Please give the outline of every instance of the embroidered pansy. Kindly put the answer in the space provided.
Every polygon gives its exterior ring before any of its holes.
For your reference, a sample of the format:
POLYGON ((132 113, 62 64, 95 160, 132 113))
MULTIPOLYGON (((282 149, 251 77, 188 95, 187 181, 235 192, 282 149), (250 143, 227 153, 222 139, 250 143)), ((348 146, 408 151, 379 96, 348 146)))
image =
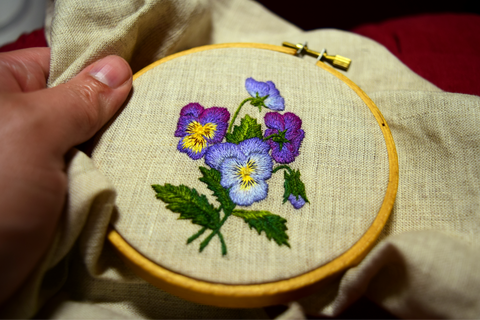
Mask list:
POLYGON ((299 209, 303 207, 309 201, 306 194, 305 188, 305 184, 302 182, 300 170, 296 169, 292 169, 286 165, 282 165, 273 170, 274 172, 280 169, 280 168, 285 169, 284 174, 284 180, 285 178, 284 187, 285 189, 283 203, 284 203, 288 200, 292 205, 295 209, 299 209))
POLYGON ((292 205, 295 209, 299 209, 303 207, 306 203, 306 202, 301 195, 295 196, 292 194, 290 194, 288 198, 288 199, 292 205))
POLYGON ((177 147, 178 150, 188 154, 192 159, 196 160, 203 157, 209 146, 220 143, 224 137, 227 129, 230 114, 226 108, 212 107, 206 109, 198 103, 190 103, 182 108, 175 133, 175 137, 181 137, 177 147))
POLYGON ((301 129, 302 121, 298 116, 293 113, 288 112, 284 114, 269 112, 264 116, 265 123, 268 128, 265 132, 265 137, 272 137, 267 140, 272 150, 272 157, 276 162, 285 164, 293 162, 299 154, 299 149, 302 141, 305 135, 304 131, 301 129))
POLYGON ((264 118, 267 129, 264 133, 260 124, 247 113, 233 129, 233 126, 243 106, 249 102, 260 110, 264 107, 278 111, 285 110, 284 100, 272 81, 260 82, 248 77, 244 85, 251 96, 243 100, 236 109, 229 124, 230 112, 225 108, 215 107, 205 108, 198 103, 190 103, 182 108, 174 136, 181 138, 176 148, 196 161, 205 155, 205 162, 210 168, 199 166, 201 177, 197 181, 203 182, 212 193, 219 205, 212 204, 206 195, 199 193, 196 189, 183 184, 177 186, 167 183, 163 185, 153 184, 152 187, 156 194, 156 198, 162 200, 166 204, 165 208, 180 215, 179 219, 189 219, 201 228, 186 240, 188 245, 204 235, 209 230, 210 234, 199 243, 199 252, 203 251, 215 236, 220 239, 221 253, 224 257, 227 253, 227 245, 221 228, 229 217, 242 218, 250 228, 274 241, 280 246, 284 245, 290 247, 285 218, 265 210, 234 209, 238 206, 247 207, 266 198, 269 190, 266 180, 279 171, 284 170, 284 185, 283 203, 290 202, 295 209, 299 209, 309 202, 299 169, 291 168, 287 163, 292 163, 299 154, 299 149, 305 135, 300 118, 289 111, 283 115, 276 112, 268 112, 264 118), (280 164, 273 168, 274 160, 280 164), (224 137, 227 142, 222 143, 224 137))
POLYGON ((272 110, 279 111, 283 111, 285 108, 284 102, 284 98, 280 96, 279 90, 275 88, 275 84, 272 81, 262 82, 257 81, 252 78, 248 78, 245 83, 245 87, 248 93, 254 98, 250 103, 255 106, 260 107, 264 106, 272 110))
POLYGON ((265 180, 271 178, 273 162, 269 154, 270 145, 258 138, 252 138, 243 141, 238 144, 228 143, 217 144, 209 148, 205 157, 205 162, 211 167, 221 172, 221 179, 220 184, 225 188, 230 189, 229 194, 231 199, 235 204, 243 206, 248 206, 255 202, 261 201, 267 197, 268 190, 268 186, 265 180))

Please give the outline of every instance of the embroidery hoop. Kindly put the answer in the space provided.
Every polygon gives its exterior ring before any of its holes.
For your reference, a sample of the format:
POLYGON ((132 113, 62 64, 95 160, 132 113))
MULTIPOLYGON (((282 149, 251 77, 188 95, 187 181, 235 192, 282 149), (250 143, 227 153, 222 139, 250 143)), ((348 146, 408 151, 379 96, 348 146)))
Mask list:
MULTIPOLYGON (((169 270, 148 259, 135 249, 111 226, 107 233, 107 238, 126 265, 142 278, 161 289, 180 297, 193 302, 221 307, 238 308, 253 308, 279 304, 298 299, 314 292, 349 268, 358 264, 366 255, 374 245, 389 217, 395 201, 399 178, 398 161, 395 144, 390 130, 381 112, 370 98, 354 83, 341 73, 322 62, 318 61, 316 65, 335 76, 349 86, 365 103, 375 118, 382 132, 386 144, 389 166, 389 178, 384 199, 375 219, 365 233, 352 247, 336 258, 324 265, 314 270, 289 279, 267 283, 246 285, 229 285, 198 280, 169 270)), ((202 51, 226 48, 250 48, 261 49, 279 52, 295 56, 297 50, 273 45, 250 43, 229 43, 203 46, 177 53, 159 60, 139 71, 133 77, 134 81, 146 72, 168 61, 184 56, 202 51)))

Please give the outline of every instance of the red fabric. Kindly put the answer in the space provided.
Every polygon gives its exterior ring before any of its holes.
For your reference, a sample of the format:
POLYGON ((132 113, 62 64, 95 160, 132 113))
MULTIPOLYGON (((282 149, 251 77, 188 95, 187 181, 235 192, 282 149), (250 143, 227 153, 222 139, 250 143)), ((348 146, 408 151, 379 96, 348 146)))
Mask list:
POLYGON ((445 91, 480 95, 480 16, 473 14, 450 14, 446 13, 408 17, 390 20, 379 24, 370 24, 357 27, 351 31, 370 38, 382 44, 415 72, 445 91))
POLYGON ((21 35, 16 41, 5 45, 0 48, 0 52, 4 52, 22 49, 34 47, 48 47, 44 33, 44 29, 42 28, 34 31, 30 33, 21 35))

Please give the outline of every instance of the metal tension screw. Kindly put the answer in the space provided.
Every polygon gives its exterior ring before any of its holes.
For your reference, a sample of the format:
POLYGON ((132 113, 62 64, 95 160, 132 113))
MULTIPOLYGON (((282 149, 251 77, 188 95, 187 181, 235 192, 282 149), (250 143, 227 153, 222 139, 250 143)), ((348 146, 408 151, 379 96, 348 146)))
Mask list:
POLYGON ((294 44, 287 42, 283 42, 283 46, 295 49, 297 49, 296 55, 302 55, 306 54, 317 58, 317 61, 325 61, 329 63, 336 68, 341 69, 347 71, 351 63, 351 59, 338 55, 332 56, 327 54, 326 48, 319 52, 309 49, 306 42, 303 44, 294 44))

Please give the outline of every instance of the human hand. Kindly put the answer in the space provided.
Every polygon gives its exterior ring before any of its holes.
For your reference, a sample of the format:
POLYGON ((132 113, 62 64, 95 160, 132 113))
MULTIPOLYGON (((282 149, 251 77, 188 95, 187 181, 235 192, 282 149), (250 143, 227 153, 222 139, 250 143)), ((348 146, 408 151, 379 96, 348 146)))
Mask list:
POLYGON ((0 304, 6 301, 20 286, 46 252, 51 241, 64 204, 67 191, 67 179, 64 157, 68 150, 92 137, 116 112, 125 100, 132 86, 132 72, 126 61, 116 56, 109 56, 87 67, 70 81, 53 88, 45 89, 49 70, 50 48, 34 48, 0 54, 0 255, 0 304))

